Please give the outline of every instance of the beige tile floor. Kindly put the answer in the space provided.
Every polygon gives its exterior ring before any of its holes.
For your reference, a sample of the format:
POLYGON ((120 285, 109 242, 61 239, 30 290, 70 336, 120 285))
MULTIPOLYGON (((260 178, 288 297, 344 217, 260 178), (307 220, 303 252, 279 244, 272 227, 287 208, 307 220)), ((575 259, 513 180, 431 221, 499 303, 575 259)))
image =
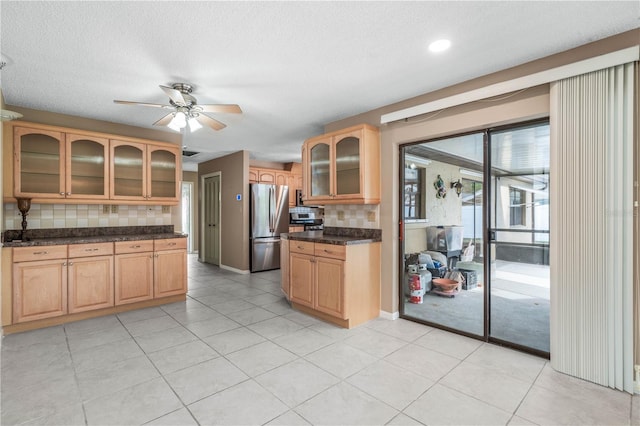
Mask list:
POLYGON ((211 424, 234 425, 262 424, 277 425, 331 424, 340 425, 429 425, 452 424, 529 425, 533 424, 608 425, 640 424, 640 399, 552 371, 546 360, 406 321, 378 319, 351 330, 340 329, 292 310, 280 295, 278 270, 243 276, 199 263, 190 255, 189 276, 189 298, 184 302, 110 316, 5 337, 1 345, 1 423, 36 425, 206 425, 211 424))

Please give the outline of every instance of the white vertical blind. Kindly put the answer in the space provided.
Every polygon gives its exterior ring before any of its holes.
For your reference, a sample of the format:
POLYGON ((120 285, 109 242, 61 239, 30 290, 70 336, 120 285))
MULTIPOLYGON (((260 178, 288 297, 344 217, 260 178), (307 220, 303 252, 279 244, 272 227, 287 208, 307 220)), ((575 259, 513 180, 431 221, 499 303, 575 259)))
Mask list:
POLYGON ((616 389, 633 392, 633 155, 634 72, 636 64, 630 63, 554 82, 551 86, 551 257, 551 364, 556 370, 616 389))

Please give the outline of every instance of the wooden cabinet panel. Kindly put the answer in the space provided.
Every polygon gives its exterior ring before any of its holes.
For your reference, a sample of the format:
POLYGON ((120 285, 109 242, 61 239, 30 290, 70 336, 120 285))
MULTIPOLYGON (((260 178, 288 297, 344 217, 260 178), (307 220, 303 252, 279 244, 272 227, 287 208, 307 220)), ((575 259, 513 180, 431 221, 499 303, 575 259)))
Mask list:
POLYGON ((120 241, 114 243, 115 253, 116 254, 134 253, 151 252, 154 250, 154 240, 137 240, 135 241, 120 241))
POLYGON ((186 293, 187 289, 187 260, 186 249, 179 249, 175 250, 157 251, 154 256, 154 297, 162 297, 186 293))
POLYGON ((276 175, 275 171, 270 170, 266 169, 258 169, 258 181, 261 183, 266 183, 275 184, 276 182, 276 175))
POLYGON ((315 309, 322 312, 344 319, 346 319, 344 304, 345 297, 344 280, 344 261, 330 258, 316 256, 315 261, 315 309))
POLYGON ((111 242, 104 243, 78 244, 70 244, 68 247, 68 258, 73 258, 94 256, 98 256, 113 255, 114 251, 114 244, 111 242))
POLYGON ((315 243, 314 250, 315 256, 333 258, 342 260, 346 259, 346 246, 344 245, 325 244, 319 243, 315 243))
POLYGON ((290 300, 299 304, 313 308, 314 304, 313 283, 314 285, 314 269, 313 256, 291 252, 289 265, 290 271, 290 300))
POLYGON ((13 322, 17 323, 59 316, 67 314, 67 271, 66 260, 58 259, 52 260, 13 263, 13 322))
POLYGON ((186 245, 187 243, 186 238, 173 238, 171 239, 162 239, 154 240, 154 250, 156 251, 169 250, 182 249, 186 250, 186 245))
POLYGON ((314 243, 305 241, 290 241, 290 251, 297 253, 313 255, 314 253, 314 243))
POLYGON ((367 125, 361 125, 319 136, 306 140, 303 146, 303 201, 322 204, 380 204, 380 148, 379 131, 375 127, 367 125))
POLYGON ((74 313, 114 306, 113 255, 106 256, 86 257, 70 259, 68 263, 68 313, 74 313))
POLYGON ((67 134, 65 136, 66 145, 65 164, 65 197, 83 199, 109 199, 109 139, 79 134, 67 134))
POLYGON ((290 279, 289 275, 290 271, 289 265, 290 261, 289 256, 290 253, 289 248, 290 240, 281 239, 280 244, 280 260, 281 282, 281 289, 287 300, 291 299, 290 298, 290 279))
POLYGON ((273 182, 277 185, 288 185, 288 176, 289 174, 285 172, 276 172, 275 175, 275 182, 273 182))
POLYGON ((253 168, 250 168, 249 171, 249 182, 251 183, 255 183, 259 182, 258 170, 253 168))
POLYGON ((153 298, 153 252, 120 254, 115 255, 115 304, 117 305, 148 300, 153 298))
POLYGON ((179 167, 181 155, 180 149, 176 147, 161 146, 153 144, 148 144, 146 148, 147 150, 147 162, 146 166, 147 180, 147 200, 152 201, 179 201, 181 175, 182 171, 179 167))
POLYGON ((67 259, 67 245, 54 245, 51 246, 17 247, 13 249, 13 262, 22 262, 57 259, 67 259))

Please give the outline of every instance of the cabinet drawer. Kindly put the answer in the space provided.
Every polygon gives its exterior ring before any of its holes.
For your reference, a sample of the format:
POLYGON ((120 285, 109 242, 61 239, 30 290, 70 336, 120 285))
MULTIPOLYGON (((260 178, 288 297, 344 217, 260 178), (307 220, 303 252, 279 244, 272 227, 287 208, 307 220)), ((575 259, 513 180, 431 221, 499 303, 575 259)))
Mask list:
POLYGON ((325 257, 344 260, 346 257, 346 246, 342 245, 326 244, 316 243, 315 248, 314 255, 320 257, 325 257))
POLYGON ((169 250, 178 249, 186 249, 186 242, 187 244, 186 238, 171 238, 169 239, 164 239, 154 240, 154 250, 157 251, 169 250))
POLYGON ((13 249, 13 262, 35 261, 40 260, 63 259, 67 259, 67 245, 55 245, 51 246, 18 247, 13 249))
POLYGON ((153 251, 153 240, 140 240, 138 241, 125 241, 115 242, 115 254, 133 253, 148 252, 153 251))
POLYGON ((312 242, 290 240, 290 252, 314 255, 314 243, 312 242))
POLYGON ((114 253, 113 244, 112 242, 107 242, 103 243, 81 244, 73 244, 69 245, 68 250, 68 257, 73 258, 95 256, 111 255, 114 253))

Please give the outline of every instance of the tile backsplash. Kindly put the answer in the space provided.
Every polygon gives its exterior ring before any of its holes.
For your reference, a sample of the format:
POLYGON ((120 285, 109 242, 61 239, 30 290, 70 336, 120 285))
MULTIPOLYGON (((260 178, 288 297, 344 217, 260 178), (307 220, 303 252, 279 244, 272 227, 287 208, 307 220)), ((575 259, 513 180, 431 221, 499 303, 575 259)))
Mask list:
POLYGON ((324 210, 324 222, 325 226, 336 227, 363 228, 372 228, 376 229, 380 228, 380 221, 379 217, 380 205, 325 205, 324 210))
MULTIPOLYGON (((28 229, 57 228, 92 227, 129 226, 171 225, 171 212, 162 213, 162 206, 134 205, 117 205, 117 212, 112 213, 109 207, 109 213, 104 213, 102 204, 88 205, 46 204, 32 204, 27 217, 28 229)), ((4 230, 21 229, 22 217, 15 203, 4 203, 4 230)))

